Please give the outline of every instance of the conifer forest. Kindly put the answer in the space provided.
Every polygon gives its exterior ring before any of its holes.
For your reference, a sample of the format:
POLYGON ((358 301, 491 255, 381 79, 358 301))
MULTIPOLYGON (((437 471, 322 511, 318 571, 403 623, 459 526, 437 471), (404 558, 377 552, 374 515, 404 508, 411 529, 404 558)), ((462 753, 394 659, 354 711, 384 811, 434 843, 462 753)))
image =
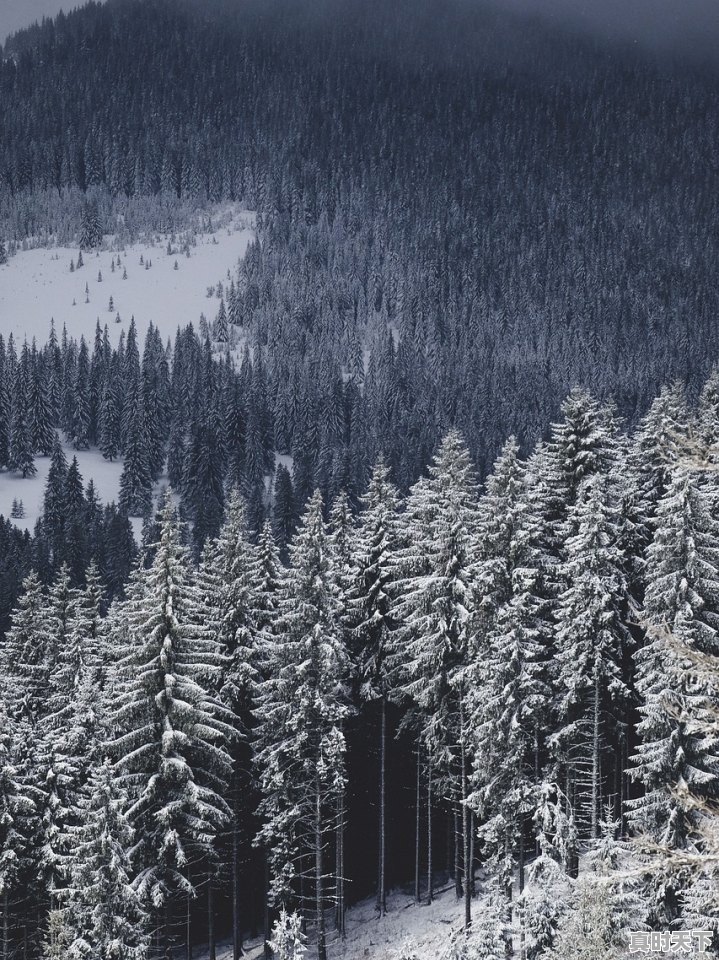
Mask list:
POLYGON ((502 0, 94 0, 8 35, 0 25, 0 960, 600 960, 625 960, 641 952, 719 958, 719 63, 711 52, 639 43, 502 0))

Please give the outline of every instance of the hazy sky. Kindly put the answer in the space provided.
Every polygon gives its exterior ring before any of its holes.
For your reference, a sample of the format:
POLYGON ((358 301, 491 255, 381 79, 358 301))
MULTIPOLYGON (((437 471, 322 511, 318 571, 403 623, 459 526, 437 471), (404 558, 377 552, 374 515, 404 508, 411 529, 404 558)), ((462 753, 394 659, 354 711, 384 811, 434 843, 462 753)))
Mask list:
MULTIPOLYGON (((678 47, 690 51, 716 50, 719 45, 719 0, 489 0, 497 5, 538 15, 557 24, 578 24, 595 32, 662 48, 678 47)), ((61 9, 69 10, 80 4, 81 0, 0 0, 0 43, 4 41, 8 34, 44 16, 54 15, 61 9)), ((306 0, 309 5, 314 0, 306 0)))
POLYGON ((609 37, 632 41, 660 48, 679 48, 686 52, 715 52, 719 39, 719 0, 492 0, 496 5, 538 15, 557 24, 579 24, 594 33, 609 37))
POLYGON ((4 42, 8 35, 44 16, 54 16, 62 9, 66 11, 80 5, 80 0, 0 0, 0 42, 4 42))

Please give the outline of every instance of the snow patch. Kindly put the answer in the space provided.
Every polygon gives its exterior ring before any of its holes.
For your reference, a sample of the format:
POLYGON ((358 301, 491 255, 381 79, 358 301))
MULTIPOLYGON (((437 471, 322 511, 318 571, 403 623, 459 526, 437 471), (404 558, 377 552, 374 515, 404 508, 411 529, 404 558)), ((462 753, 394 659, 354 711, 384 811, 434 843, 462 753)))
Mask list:
POLYGON ((6 339, 11 332, 18 346, 26 339, 45 344, 53 318, 59 337, 64 325, 71 337, 85 336, 91 346, 97 320, 108 327, 111 340, 116 345, 134 315, 141 346, 150 322, 154 323, 164 338, 173 337, 178 327, 192 323, 197 327, 202 312, 209 322, 214 321, 219 308, 218 283, 229 286, 228 273, 234 278, 238 261, 244 256, 254 236, 255 215, 235 207, 225 226, 215 232, 195 234, 189 246, 189 257, 183 252, 181 235, 177 235, 168 255, 169 235, 158 234, 151 240, 113 249, 83 252, 83 267, 70 271, 70 262, 77 263, 78 249, 61 247, 19 250, 0 271, 0 332, 6 339), (215 291, 208 298, 208 287, 215 291))

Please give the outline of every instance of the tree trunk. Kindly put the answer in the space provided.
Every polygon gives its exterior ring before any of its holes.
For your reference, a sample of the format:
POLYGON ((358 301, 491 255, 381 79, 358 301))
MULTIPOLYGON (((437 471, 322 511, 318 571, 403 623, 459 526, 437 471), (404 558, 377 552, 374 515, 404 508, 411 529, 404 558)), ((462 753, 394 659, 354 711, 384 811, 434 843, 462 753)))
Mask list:
POLYGON ((3 918, 2 933, 3 939, 2 960, 9 960, 9 897, 7 891, 3 894, 3 918))
POLYGON ((335 927, 344 940, 345 930, 345 892, 344 869, 344 834, 345 830, 344 817, 344 791, 341 791, 337 799, 337 814, 335 872, 336 876, 337 896, 335 919, 335 927))
POLYGON ((233 935, 233 960, 239 960, 243 953, 242 931, 240 907, 239 860, 238 812, 236 801, 233 819, 233 830, 232 841, 233 845, 232 858, 232 913, 233 935))
POLYGON ((513 894, 513 874, 511 866, 512 862, 509 856, 509 848, 507 843, 506 852, 506 860, 510 864, 508 876, 506 878, 506 919, 507 927, 505 931, 505 959, 510 960, 514 956, 513 944, 512 928, 513 894))
POLYGON ((455 799, 452 804, 452 815, 454 847, 454 878, 455 894, 458 901, 462 896, 462 881, 460 869, 460 830, 459 821, 460 817, 459 813, 458 804, 455 799))
POLYGON ((476 816, 473 810, 471 812, 470 827, 471 831, 470 844, 470 860, 471 894, 473 898, 476 894, 475 872, 476 866, 475 841, 476 835, 476 816))
POLYGON ((599 834, 600 796, 600 678, 598 664, 594 665, 594 711, 593 734, 592 763, 591 827, 591 838, 596 840, 599 834))
POLYGON ((471 867, 470 844, 470 812, 467 804, 468 792, 468 779, 463 694, 460 694, 461 755, 462 808, 463 846, 464 883, 464 924, 465 930, 469 930, 471 923, 471 867))
POLYGON ((216 960, 216 946, 215 937, 214 914, 214 893, 212 877, 208 875, 207 896, 208 930, 208 956, 209 960, 216 960))
POLYGON ((415 848, 415 903, 419 903, 421 898, 420 881, 420 854, 421 814, 421 755, 419 742, 417 748, 416 790, 416 825, 415 848))
POLYGON ((273 953, 269 945, 269 941, 271 936, 270 911, 269 899, 270 873, 269 860, 267 855, 267 851, 263 849, 264 865, 264 877, 265 879, 264 886, 264 952, 265 960, 272 960, 273 953))
POLYGON ((524 817, 520 813, 519 835, 518 842, 519 846, 518 851, 518 862, 519 869, 518 874, 519 894, 522 895, 525 884, 525 858, 524 835, 524 817))
POLYGON ((427 904, 433 903, 433 855, 432 846, 433 842, 432 831, 432 774, 431 759, 428 757, 428 779, 427 802, 427 880, 428 884, 427 897, 427 904))
POLYGON ((386 699, 383 695, 381 699, 380 759, 379 835, 378 877, 377 898, 377 909, 381 917, 386 914, 386 776, 386 699))
MULTIPOLYGON (((191 902, 192 902, 190 893, 188 892, 186 899, 185 933, 186 945, 186 960, 192 960, 191 915, 191 902)), ((187 874, 188 887, 189 887, 191 875, 189 866, 188 865, 187 874)))
POLYGON ((315 813, 314 834, 315 856, 315 895, 317 942, 317 952, 318 960, 327 960, 324 914, 323 869, 323 840, 321 798, 321 786, 318 775, 315 786, 315 813))

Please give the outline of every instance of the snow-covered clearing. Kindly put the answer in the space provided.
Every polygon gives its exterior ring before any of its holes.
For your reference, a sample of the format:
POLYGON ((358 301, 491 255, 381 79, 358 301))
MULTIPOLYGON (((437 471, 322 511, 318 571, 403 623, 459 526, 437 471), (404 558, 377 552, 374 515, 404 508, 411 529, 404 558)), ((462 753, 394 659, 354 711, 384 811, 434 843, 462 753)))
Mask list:
MULTIPOLYGON (((388 896, 388 911, 386 917, 378 918, 374 898, 363 901, 348 910, 346 918, 346 938, 343 944, 332 929, 328 930, 328 960, 398 960, 403 947, 411 947, 418 960, 439 960, 447 949, 453 932, 461 929, 463 916, 463 903, 457 900, 453 887, 438 894, 432 905, 416 905, 408 892, 395 891, 388 896)), ((245 943, 246 960, 259 960, 264 956, 262 939, 245 943)), ((217 960, 232 960, 232 944, 224 943, 217 949, 217 960)), ((306 959, 310 960, 317 954, 310 937, 306 959)), ((473 910, 481 910, 482 898, 481 894, 473 901, 473 910)), ((201 948, 195 952, 199 960, 207 960, 207 951, 201 948)))
POLYGON ((185 235, 177 235, 173 240, 167 235, 157 234, 149 241, 118 247, 106 242, 108 249, 83 253, 84 266, 71 272, 70 262, 77 263, 78 249, 60 247, 19 250, 0 271, 0 331, 6 339, 11 332, 18 346, 35 338, 40 345, 46 342, 53 317, 59 337, 64 325, 69 335, 78 339, 82 334, 92 344, 97 320, 108 327, 114 345, 134 315, 141 346, 150 321, 158 327, 164 338, 173 337, 178 327, 193 323, 196 327, 203 312, 210 322, 215 319, 219 305, 216 285, 228 283, 228 270, 233 277, 236 267, 254 236, 254 214, 233 207, 227 214, 224 225, 212 233, 198 233, 188 240, 189 258, 183 251, 185 235), (208 287, 215 287, 215 292, 208 298, 208 287), (168 241, 173 252, 168 254, 168 241))
MULTIPOLYGON (((7 339, 12 332, 18 350, 23 341, 35 339, 40 346, 47 342, 52 318, 59 337, 64 326, 71 337, 85 336, 92 350, 97 319, 103 327, 107 324, 112 343, 116 344, 134 316, 141 348, 149 324, 153 322, 165 339, 174 337, 177 328, 192 323, 197 327, 201 314, 213 322, 219 307, 219 293, 229 282, 254 235, 254 214, 233 205, 214 218, 221 225, 213 232, 171 235, 157 234, 144 242, 121 246, 106 237, 102 251, 83 253, 84 266, 71 272, 69 263, 77 264, 78 250, 59 247, 19 250, 0 270, 0 333, 7 339), (215 289, 208 298, 208 286, 215 289), (108 308, 112 297, 113 312, 108 308)), ((20 527, 32 531, 41 510, 50 459, 36 457, 36 477, 23 479, 17 474, 0 472, 0 515, 9 517, 14 499, 23 502, 24 517, 13 520, 20 527)), ((77 451, 65 445, 68 462, 76 455, 85 484, 92 479, 103 504, 117 500, 123 461, 106 462, 97 450, 77 451)), ((142 522, 136 518, 132 523, 138 538, 142 522)))
MULTIPOLYGON (((36 522, 41 512, 46 481, 50 465, 50 457, 36 456, 35 463, 37 471, 35 477, 23 479, 19 474, 4 472, 0 472, 0 516, 9 517, 14 500, 22 501, 24 509, 24 517, 12 519, 19 528, 32 532, 36 522)), ((91 478, 103 505, 118 500, 120 478, 122 471, 122 460, 110 462, 104 459, 98 450, 76 451, 67 443, 62 444, 69 465, 76 456, 85 487, 91 478)), ((132 518, 133 531, 139 543, 143 521, 139 518, 132 518)), ((168 480, 164 478, 159 481, 156 491, 168 480)))

